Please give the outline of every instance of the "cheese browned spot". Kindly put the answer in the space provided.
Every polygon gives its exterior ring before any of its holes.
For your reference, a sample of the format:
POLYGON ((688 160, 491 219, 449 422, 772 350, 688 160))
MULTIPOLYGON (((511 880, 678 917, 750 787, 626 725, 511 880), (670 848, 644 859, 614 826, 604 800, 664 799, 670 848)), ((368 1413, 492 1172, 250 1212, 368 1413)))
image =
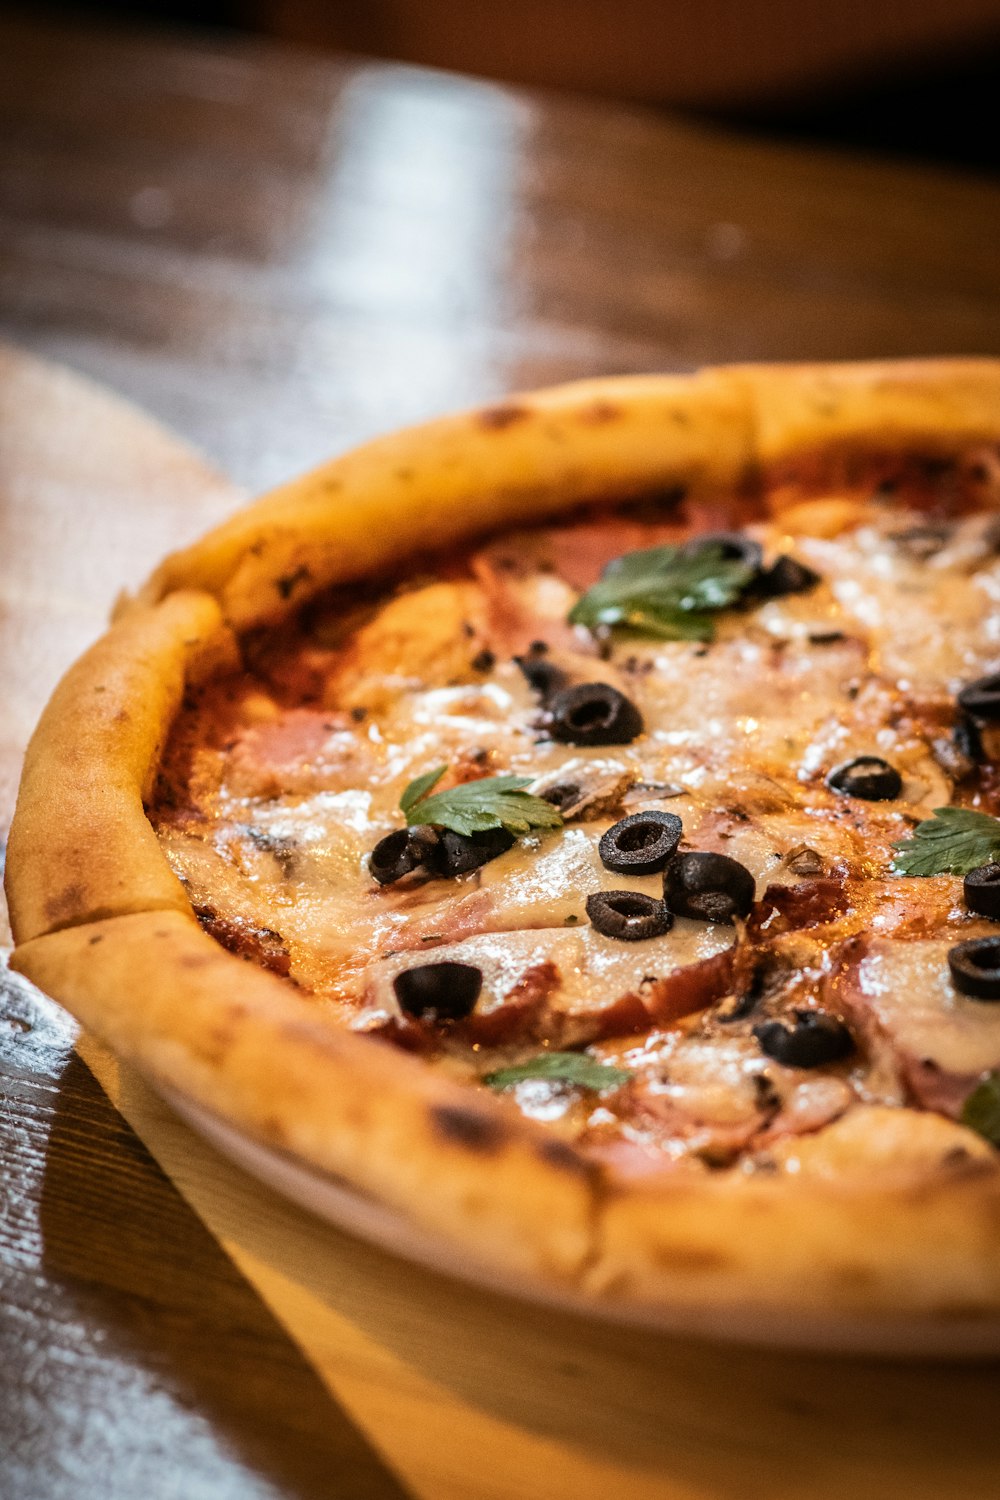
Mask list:
MULTIPOLYGON (((586 517, 493 540, 380 602, 369 596, 312 604, 299 629, 248 646, 249 670, 210 685, 179 719, 153 811, 163 849, 208 929, 225 945, 297 983, 329 1021, 423 1053, 429 1064, 466 1083, 541 1053, 586 1047, 631 1074, 628 1085, 608 1093, 532 1078, 504 1093, 509 1107, 548 1123, 555 1149, 637 1174, 798 1161, 787 1142, 829 1130, 865 1110, 958 1112, 981 1073, 1000 1065, 1000 1021, 989 1007, 955 997, 947 980, 947 945, 976 932, 954 877, 910 881, 890 873, 893 845, 936 806, 984 792, 984 774, 952 737, 960 683, 1000 668, 1000 565, 987 516, 932 520, 898 503, 873 507, 832 495, 750 529, 770 558, 788 551, 821 576, 815 589, 722 612, 713 642, 597 638, 566 623, 574 600, 621 551, 685 540, 678 509, 586 517), (457 782, 509 771, 570 792, 563 829, 531 833, 481 869, 448 881, 416 873, 382 888, 369 877, 365 858, 379 838, 402 825, 398 799, 411 779, 441 764, 457 782), (662 936, 632 945, 603 937, 587 924, 587 896, 622 886, 660 898, 662 875, 630 879, 604 869, 596 846, 615 818, 650 807, 672 811, 684 821, 683 848, 728 854, 753 874, 758 902, 739 928, 679 920, 662 936), (630 744, 589 749, 548 739, 540 700, 512 658, 536 642, 570 682, 607 682, 637 705, 647 730, 630 744), (763 1054, 752 1030, 761 1019, 822 1006, 848 1021, 858 1045, 847 1060, 815 1070, 785 1068, 763 1054), (392 982, 405 968, 440 959, 476 966, 484 976, 480 1000, 467 1020, 438 1025, 401 1014, 392 982), (857 755, 877 755, 900 773, 901 798, 876 804, 838 795, 825 784, 829 769, 857 755)), ((493 1121, 471 1107, 434 1116, 435 1130, 471 1151, 500 1149, 493 1121)), ((740 518, 738 504, 703 508, 704 527, 730 526, 740 518)), ((526 413, 498 408, 488 422, 521 421, 526 413)))

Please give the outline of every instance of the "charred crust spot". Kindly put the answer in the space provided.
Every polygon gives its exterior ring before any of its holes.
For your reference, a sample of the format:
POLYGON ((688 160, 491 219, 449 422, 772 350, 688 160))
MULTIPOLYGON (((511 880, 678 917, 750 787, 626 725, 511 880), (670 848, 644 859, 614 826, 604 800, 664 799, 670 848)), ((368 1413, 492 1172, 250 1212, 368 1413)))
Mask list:
POLYGON ((279 577, 275 581, 275 587, 283 600, 288 600, 299 585, 308 581, 312 577, 308 566, 301 565, 290 573, 279 577))
POLYGON ((950 1303, 930 1308, 930 1316, 942 1321, 953 1322, 983 1321, 995 1317, 995 1309, 991 1306, 974 1303, 950 1303))
POLYGON ((502 431, 530 417, 531 413, 529 408, 511 403, 482 409, 478 414, 479 423, 486 431, 502 431))
POLYGON ((541 1161, 562 1171, 567 1171, 586 1177, 591 1175, 592 1167, 586 1158, 570 1144, 557 1138, 543 1140, 536 1148, 537 1155, 541 1161))
POLYGON ((596 400, 583 408, 579 414, 579 420, 583 425, 592 426, 606 425, 620 419, 623 415, 622 408, 614 403, 606 400, 596 400))
POLYGON ((103 941, 103 934, 95 934, 88 939, 88 945, 93 946, 103 941))
POLYGON ((69 885, 45 903, 45 916, 54 923, 58 923, 77 914, 84 902, 85 892, 82 885, 77 882, 69 885))
POLYGON ((288 1141, 288 1132, 283 1120, 276 1115, 268 1115, 262 1122, 262 1129, 268 1137, 282 1146, 286 1145, 288 1141))
POLYGON ((872 1268, 861 1265, 847 1263, 833 1269, 832 1276, 835 1281, 845 1288, 858 1289, 867 1289, 874 1285, 878 1278, 872 1268))
POLYGON ((488 1155, 494 1154, 502 1147, 506 1134, 503 1124, 484 1113, 468 1107, 447 1105, 436 1105, 431 1108, 430 1117, 433 1128, 444 1140, 473 1152, 488 1155))
POLYGON ((730 1258, 718 1250, 703 1246, 689 1245, 658 1245, 654 1252, 654 1257, 658 1264, 673 1272, 693 1275, 730 1268, 732 1264, 730 1258))

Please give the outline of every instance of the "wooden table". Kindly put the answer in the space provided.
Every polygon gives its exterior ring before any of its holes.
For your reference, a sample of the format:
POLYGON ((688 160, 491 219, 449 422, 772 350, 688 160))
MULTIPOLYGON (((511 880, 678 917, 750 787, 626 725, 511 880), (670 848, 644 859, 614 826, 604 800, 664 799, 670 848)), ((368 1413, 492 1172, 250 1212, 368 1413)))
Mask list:
MULTIPOLYGON (((0 333, 23 351, 65 362, 131 398, 210 456, 212 468, 136 411, 21 352, 0 353, 0 833, 7 826, 23 742, 58 672, 98 629, 116 591, 234 502, 236 485, 257 490, 370 433, 456 405, 568 376, 732 359, 1000 352, 1000 188, 989 183, 754 144, 671 121, 411 70, 340 63, 250 42, 138 37, 0 19, 0 333)), ((653 1497, 675 1500, 996 1496, 1000 1477, 999 1372, 994 1368, 936 1370, 715 1349, 585 1324, 450 1284, 312 1222, 222 1164, 141 1085, 75 1030, 58 1008, 8 976, 0 994, 0 1492, 6 1500, 226 1500, 231 1497, 653 1497)))

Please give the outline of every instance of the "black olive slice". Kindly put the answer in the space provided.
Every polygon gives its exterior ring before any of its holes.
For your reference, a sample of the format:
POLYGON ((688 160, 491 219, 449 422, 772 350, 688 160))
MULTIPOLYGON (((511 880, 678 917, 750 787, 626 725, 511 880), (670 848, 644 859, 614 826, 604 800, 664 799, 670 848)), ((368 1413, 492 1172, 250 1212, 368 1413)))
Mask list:
POLYGON ((1000 920, 1000 863, 986 863, 965 875, 963 891, 966 904, 970 911, 995 920, 1000 920))
POLYGON ((750 871, 736 860, 716 853, 691 852, 678 855, 667 865, 664 883, 664 897, 667 907, 676 915, 706 921, 731 924, 735 918, 748 916, 755 898, 755 881, 750 871))
POLYGON ((959 943, 948 952, 948 962, 954 987, 962 994, 981 1001, 1000 1001, 1000 937, 988 937, 959 943))
POLYGON ((875 756, 858 756, 832 769, 826 779, 827 786, 836 793, 868 801, 894 800, 900 796, 902 789, 902 779, 898 771, 883 759, 875 756))
POLYGON ((439 842, 439 835, 437 830, 427 825, 416 825, 388 834, 376 844, 369 857, 369 870, 375 880, 383 885, 395 882, 432 858, 439 842))
POLYGON ((644 726, 639 709, 625 696, 609 684, 597 682, 578 684, 561 690, 552 698, 550 704, 552 738, 561 742, 584 746, 631 743, 642 731, 644 726))
POLYGON ((957 701, 960 708, 975 719, 986 722, 1000 722, 1000 673, 994 673, 969 683, 958 692, 957 701))
POLYGON ((540 797, 554 806, 562 813, 579 802, 584 794, 579 784, 571 782, 554 784, 538 792, 540 797))
POLYGON ((476 966, 455 962, 444 961, 411 967, 400 972, 392 983, 401 1010, 411 1017, 441 1021, 464 1019, 472 1012, 481 992, 483 978, 482 971, 476 966))
POLYGON ((764 1053, 785 1066, 799 1068, 813 1068, 842 1059, 854 1051, 854 1040, 846 1025, 828 1012, 809 1010, 794 1010, 792 1020, 774 1019, 762 1022, 753 1027, 753 1033, 764 1053))
POLYGON ((427 867, 431 873, 445 878, 449 878, 472 871, 493 860, 509 850, 515 842, 515 836, 503 828, 496 828, 470 835, 463 835, 448 829, 441 830, 436 847, 430 852, 426 860, 427 867))
POLYGON ((953 730, 952 737, 957 750, 969 760, 975 764, 982 762, 984 758, 984 749, 981 731, 973 719, 963 714, 957 720, 953 730))
POLYGON ((662 902, 642 893, 626 890, 613 890, 596 892, 587 898, 586 910, 593 927, 604 936, 623 941, 639 941, 659 936, 667 932, 673 924, 673 917, 662 902))
POLYGON ((551 697, 554 693, 565 687, 568 681, 568 674, 548 659, 548 646, 543 642, 534 642, 525 654, 512 658, 531 688, 544 699, 551 697))
POLYGON ((739 531, 719 531, 696 536, 684 545, 682 552, 688 556, 695 556, 708 547, 717 548, 721 553, 723 560, 742 562, 756 574, 762 569, 763 549, 759 543, 739 531))
POLYGON ((674 814, 653 810, 634 813, 621 820, 606 831, 600 840, 598 848, 600 857, 605 867, 617 873, 636 875, 648 875, 662 870, 675 853, 683 830, 681 819, 674 814))
POLYGON ((820 575, 790 555, 784 554, 777 558, 773 564, 759 576, 752 589, 755 595, 767 598, 776 598, 807 592, 815 587, 822 581, 820 575))

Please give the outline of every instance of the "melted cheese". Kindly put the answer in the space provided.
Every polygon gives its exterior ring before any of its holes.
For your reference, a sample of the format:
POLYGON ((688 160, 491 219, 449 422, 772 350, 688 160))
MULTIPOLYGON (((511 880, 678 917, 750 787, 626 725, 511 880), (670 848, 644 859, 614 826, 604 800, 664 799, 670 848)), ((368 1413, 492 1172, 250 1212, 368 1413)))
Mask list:
MULTIPOLYGON (((625 811, 662 806, 683 818, 685 847, 726 852, 751 870, 758 889, 798 883, 794 855, 806 849, 816 871, 867 883, 838 930, 879 934, 859 970, 854 1000, 896 1052, 964 1078, 1000 1064, 1000 1008, 965 1000, 950 988, 942 940, 910 941, 964 920, 951 886, 887 878, 893 842, 953 793, 923 719, 930 705, 941 724, 959 684, 1000 667, 1000 570, 980 517, 962 523, 934 556, 919 558, 897 538, 916 518, 887 506, 873 525, 867 512, 842 507, 835 524, 754 528, 769 554, 790 549, 824 578, 812 591, 722 614, 713 644, 623 639, 601 660, 592 636, 565 623, 576 593, 553 566, 584 583, 608 556, 609 537, 593 526, 496 544, 473 557, 469 577, 428 583, 392 599, 334 649, 304 642, 279 671, 230 687, 214 730, 196 735, 184 797, 158 817, 163 848, 197 905, 279 937, 287 947, 291 977, 322 1000, 341 1023, 370 1028, 402 1021, 392 983, 401 970, 435 958, 475 964, 484 976, 477 1016, 486 1024, 516 1006, 524 1025, 486 1045, 456 1033, 443 1041, 448 1066, 477 1074, 493 1059, 610 1035, 598 1024, 620 999, 720 956, 737 937, 732 928, 679 921, 666 936, 638 944, 614 943, 587 926, 586 898, 597 890, 625 887, 660 897, 663 877, 628 878, 605 870, 596 850, 602 832, 625 811), (556 832, 533 834, 478 871, 449 881, 414 878, 382 889, 367 874, 366 856, 380 837, 401 826, 398 799, 411 778, 445 762, 467 779, 506 771, 610 791, 611 805, 556 832), (632 745, 587 749, 550 740, 541 704, 510 657, 537 636, 551 642, 552 658, 574 681, 608 681, 637 702, 647 729, 632 745), (885 757, 903 777, 902 798, 884 805, 837 797, 824 782, 832 766, 861 753, 885 757), (305 675, 317 687, 315 708, 282 705, 305 675)), ((894 1069, 873 1052, 843 1076, 806 1077, 764 1059, 750 1032, 695 1034, 683 1024, 636 1043, 599 1044, 638 1075, 628 1112, 586 1107, 557 1083, 524 1084, 515 1101, 600 1148, 607 1137, 672 1159, 696 1149, 718 1154, 854 1118, 852 1098, 897 1099, 894 1069)), ((784 1169, 825 1171, 825 1157, 782 1148, 784 1169)), ((832 936, 820 934, 801 962, 819 974, 832 936)), ((630 523, 631 546, 650 545, 640 523, 630 523)))
POLYGON ((864 1003, 897 1047, 919 1061, 954 1074, 973 1075, 1000 1066, 1000 1005, 971 999, 958 993, 951 983, 947 961, 949 942, 919 940, 906 943, 880 943, 861 961, 857 983, 864 1003))

